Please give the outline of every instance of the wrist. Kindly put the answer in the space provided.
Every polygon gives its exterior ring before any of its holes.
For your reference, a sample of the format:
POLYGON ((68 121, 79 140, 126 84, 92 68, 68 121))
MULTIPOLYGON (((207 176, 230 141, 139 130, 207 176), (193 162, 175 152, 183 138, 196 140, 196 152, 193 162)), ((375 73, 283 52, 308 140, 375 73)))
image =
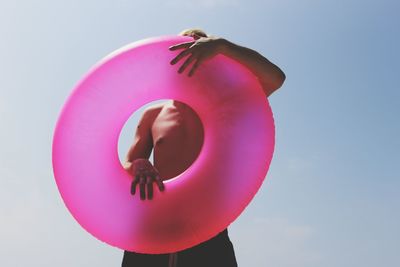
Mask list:
POLYGON ((149 159, 143 158, 138 158, 132 161, 132 165, 145 164, 151 161, 147 160, 149 159))
POLYGON ((130 171, 132 167, 132 162, 124 162, 123 167, 125 170, 126 171, 130 172, 130 171))

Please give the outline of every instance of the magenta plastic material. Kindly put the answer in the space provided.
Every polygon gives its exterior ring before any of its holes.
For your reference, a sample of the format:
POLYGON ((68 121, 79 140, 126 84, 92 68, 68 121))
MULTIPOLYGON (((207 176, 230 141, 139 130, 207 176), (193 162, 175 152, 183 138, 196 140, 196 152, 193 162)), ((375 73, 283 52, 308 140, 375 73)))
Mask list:
POLYGON ((67 208, 82 227, 101 241, 125 250, 154 254, 175 252, 194 246, 215 236, 237 218, 253 198, 264 180, 272 158, 274 147, 274 122, 269 104, 256 78, 246 68, 229 58, 219 55, 201 65, 193 77, 176 73, 183 61, 173 66, 169 63, 179 51, 169 52, 168 46, 193 39, 180 36, 163 36, 133 43, 114 52, 99 62, 77 85, 63 107, 56 126, 53 142, 53 169, 58 188, 67 208), (144 104, 161 99, 173 99, 186 103, 197 113, 203 124, 204 132, 204 142, 198 158, 186 171, 165 183, 166 190, 162 193, 155 189, 153 200, 141 201, 138 196, 130 194, 131 177, 124 171, 118 157, 117 146, 121 129, 130 116, 144 104))

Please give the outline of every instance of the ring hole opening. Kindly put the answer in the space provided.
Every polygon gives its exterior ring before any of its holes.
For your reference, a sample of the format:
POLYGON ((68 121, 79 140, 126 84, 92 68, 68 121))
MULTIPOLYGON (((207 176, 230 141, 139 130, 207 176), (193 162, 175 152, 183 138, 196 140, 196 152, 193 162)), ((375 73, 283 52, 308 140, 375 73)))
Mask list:
POLYGON ((123 166, 130 154, 131 159, 142 158, 147 158, 158 171, 162 180, 168 180, 181 174, 192 165, 199 155, 204 142, 204 130, 203 125, 197 113, 188 105, 179 101, 171 99, 164 99, 153 101, 144 105, 134 112, 127 121, 122 129, 118 143, 118 152, 120 161, 123 166))

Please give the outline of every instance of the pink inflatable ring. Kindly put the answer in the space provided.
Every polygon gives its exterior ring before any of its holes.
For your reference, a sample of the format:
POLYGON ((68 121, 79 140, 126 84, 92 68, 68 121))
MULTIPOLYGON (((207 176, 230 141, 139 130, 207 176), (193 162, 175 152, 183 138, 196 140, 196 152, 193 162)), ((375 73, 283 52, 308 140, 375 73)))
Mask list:
POLYGON ((78 84, 64 105, 56 126, 53 142, 53 169, 58 188, 67 208, 82 227, 101 241, 125 250, 155 254, 176 252, 193 246, 212 238, 224 229, 238 217, 258 191, 265 177, 272 158, 274 146, 274 126, 272 112, 258 81, 246 68, 229 58, 219 55, 201 65, 193 77, 177 73, 178 66, 171 66, 170 62, 180 51, 169 52, 169 46, 193 39, 180 36, 165 36, 139 41, 119 49, 99 62, 78 84), (160 99, 175 99, 188 105, 197 113, 203 124, 204 132, 204 143, 197 159, 188 169, 176 177, 165 182, 165 192, 154 191, 153 201, 141 201, 139 197, 130 195, 131 178, 124 170, 117 154, 117 145, 121 129, 133 112, 148 103, 160 99))

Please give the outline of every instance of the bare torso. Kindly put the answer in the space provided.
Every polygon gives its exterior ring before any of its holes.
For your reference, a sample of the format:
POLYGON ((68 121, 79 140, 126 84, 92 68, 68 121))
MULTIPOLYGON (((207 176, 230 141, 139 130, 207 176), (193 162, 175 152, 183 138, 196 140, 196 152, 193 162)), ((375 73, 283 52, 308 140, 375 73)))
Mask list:
POLYGON ((192 164, 199 154, 203 141, 203 129, 201 121, 195 112, 188 106, 181 102, 171 100, 158 106, 155 109, 155 116, 152 118, 151 129, 154 153, 154 166, 159 171, 160 175, 164 180, 172 178, 178 175, 188 168, 192 164))

